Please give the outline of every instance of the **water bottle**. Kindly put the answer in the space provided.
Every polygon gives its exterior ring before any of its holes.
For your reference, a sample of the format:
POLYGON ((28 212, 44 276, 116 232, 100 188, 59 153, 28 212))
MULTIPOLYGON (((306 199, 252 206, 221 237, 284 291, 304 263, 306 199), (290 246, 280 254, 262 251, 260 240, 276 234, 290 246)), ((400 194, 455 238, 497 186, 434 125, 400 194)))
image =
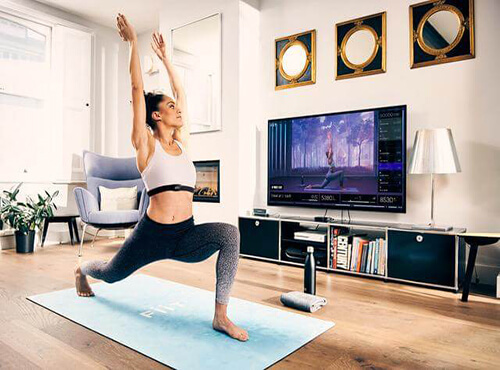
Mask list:
POLYGON ((307 255, 305 260, 304 273, 304 292, 310 294, 315 295, 316 291, 316 265, 314 255, 314 247, 308 245, 307 250, 307 255))

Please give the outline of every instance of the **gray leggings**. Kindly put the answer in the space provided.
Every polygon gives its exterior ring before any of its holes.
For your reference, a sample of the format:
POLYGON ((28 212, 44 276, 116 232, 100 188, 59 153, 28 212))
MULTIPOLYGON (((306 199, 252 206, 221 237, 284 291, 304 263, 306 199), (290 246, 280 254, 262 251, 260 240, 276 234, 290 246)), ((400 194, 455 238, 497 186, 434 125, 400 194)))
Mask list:
POLYGON ((216 302, 222 304, 228 304, 230 291, 236 274, 239 258, 240 235, 237 227, 227 223, 205 223, 195 225, 193 216, 187 220, 172 224, 164 224, 154 221, 146 213, 136 226, 133 232, 125 241, 121 248, 109 262, 101 261, 88 261, 83 263, 81 267, 82 274, 111 283, 116 282, 125 278, 143 266, 158 260, 168 259, 192 263, 204 261, 219 250, 216 265, 216 302))

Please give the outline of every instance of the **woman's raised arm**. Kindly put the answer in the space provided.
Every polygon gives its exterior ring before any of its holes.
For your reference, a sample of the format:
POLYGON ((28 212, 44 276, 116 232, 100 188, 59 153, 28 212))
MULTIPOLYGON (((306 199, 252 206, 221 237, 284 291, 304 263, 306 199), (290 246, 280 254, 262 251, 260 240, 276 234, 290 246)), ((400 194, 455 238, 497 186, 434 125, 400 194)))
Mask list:
POLYGON ((137 151, 142 147, 146 147, 148 142, 148 135, 150 135, 146 126, 146 110, 144 94, 143 82, 141 73, 140 60, 138 52, 137 36, 135 31, 124 15, 119 13, 117 17, 117 27, 122 40, 129 42, 129 68, 131 79, 133 114, 132 144, 137 151))
POLYGON ((187 112, 187 105, 185 93, 180 78, 175 69, 175 68, 167 56, 165 44, 162 34, 155 31, 152 35, 152 40, 151 45, 153 49, 166 68, 168 74, 171 87, 177 106, 181 112, 183 125, 180 129, 176 129, 174 135, 174 139, 181 141, 184 146, 188 146, 189 132, 190 134, 189 123, 187 112))

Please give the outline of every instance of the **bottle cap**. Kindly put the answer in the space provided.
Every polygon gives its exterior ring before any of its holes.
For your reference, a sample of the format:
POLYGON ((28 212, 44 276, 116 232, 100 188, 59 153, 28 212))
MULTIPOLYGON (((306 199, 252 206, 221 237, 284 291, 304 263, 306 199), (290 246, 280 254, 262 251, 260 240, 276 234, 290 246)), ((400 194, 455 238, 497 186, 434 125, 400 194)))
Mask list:
POLYGON ((314 251, 314 247, 310 246, 308 246, 307 249, 307 253, 313 253, 314 251))

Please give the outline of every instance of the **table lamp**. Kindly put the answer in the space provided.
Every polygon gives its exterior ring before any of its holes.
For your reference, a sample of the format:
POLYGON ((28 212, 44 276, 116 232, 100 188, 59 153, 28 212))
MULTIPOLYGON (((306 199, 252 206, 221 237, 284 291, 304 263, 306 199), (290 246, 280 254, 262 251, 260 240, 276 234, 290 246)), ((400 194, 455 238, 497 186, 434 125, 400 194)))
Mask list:
POLYGON ((452 134, 451 129, 447 128, 439 128, 435 129, 425 129, 417 130, 413 146, 409 164, 409 174, 431 174, 431 222, 427 225, 414 226, 420 228, 445 231, 452 229, 452 226, 436 226, 434 222, 434 174, 448 174, 461 172, 460 166, 452 134))

